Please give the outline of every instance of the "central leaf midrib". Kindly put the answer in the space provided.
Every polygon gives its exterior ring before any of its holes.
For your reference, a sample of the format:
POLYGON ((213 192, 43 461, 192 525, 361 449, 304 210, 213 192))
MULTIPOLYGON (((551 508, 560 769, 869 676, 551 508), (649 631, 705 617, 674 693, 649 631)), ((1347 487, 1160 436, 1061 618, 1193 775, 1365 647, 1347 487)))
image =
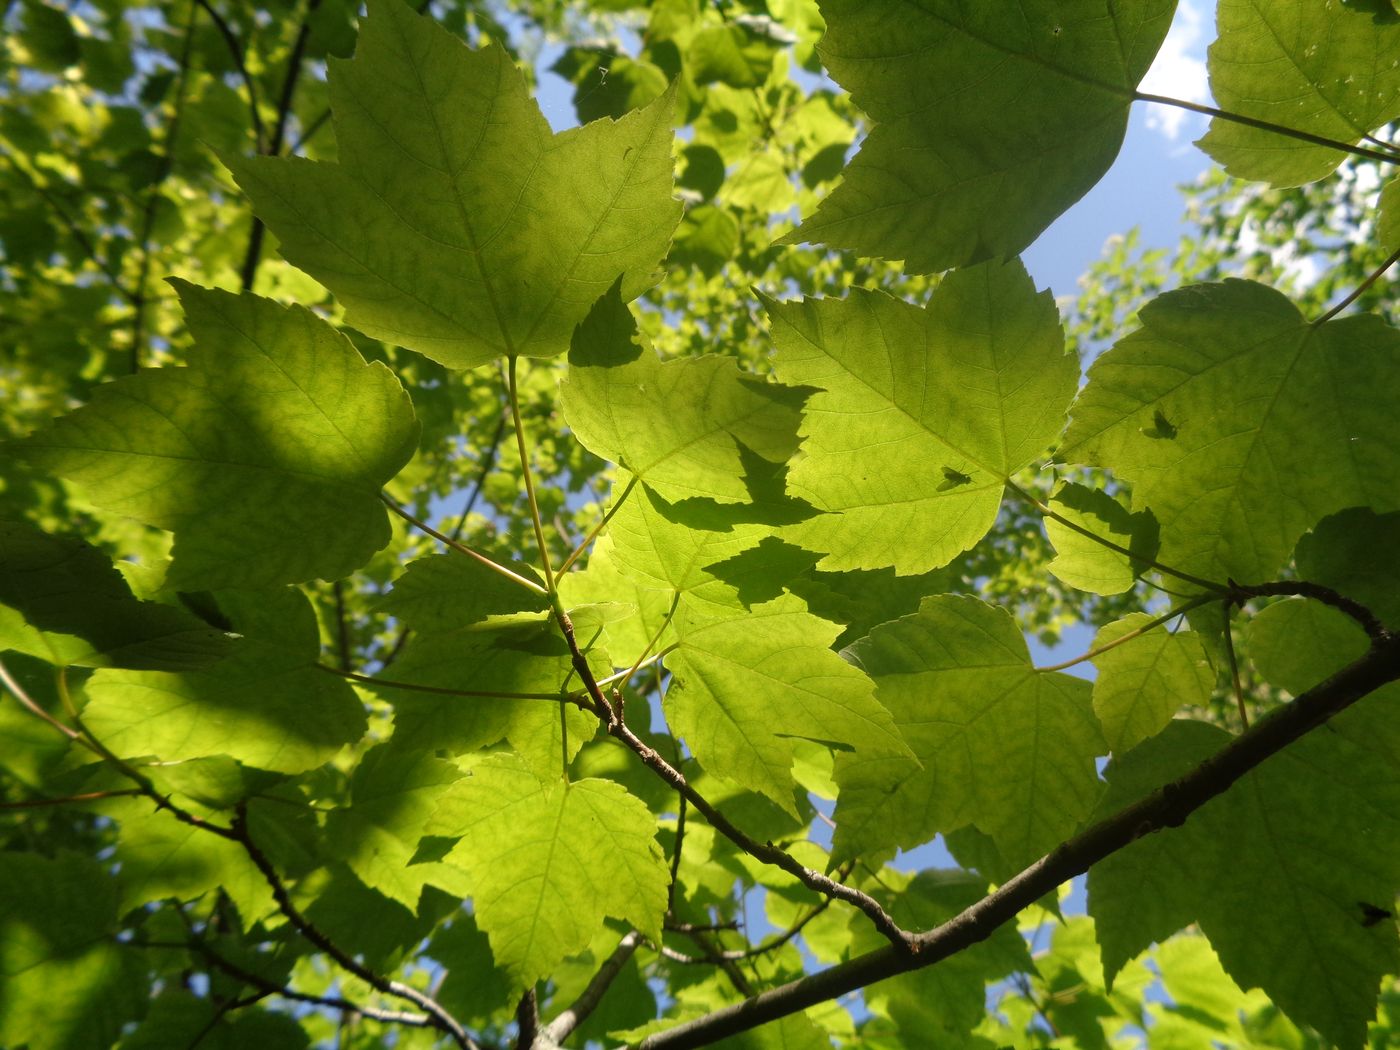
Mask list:
MULTIPOLYGON (((428 118, 433 130, 439 156, 451 188, 451 195, 464 230, 472 247, 473 260, 479 272, 489 305, 502 337, 507 356, 515 358, 518 354, 501 310, 494 286, 484 261, 481 245, 458 188, 458 173, 454 168, 446 147, 436 110, 429 95, 418 64, 411 61, 407 63, 411 70, 420 95, 425 101, 428 118)), ((500 97, 501 63, 497 63, 497 91, 491 102, 488 116, 494 111, 500 97)), ((483 120, 476 144, 478 148, 491 121, 483 120)), ((410 42, 400 33, 400 39, 408 53, 412 55, 412 48, 407 46, 410 42)))
MULTIPOLYGON (((840 367, 842 373, 856 380, 878 398, 909 420, 918 431, 925 434, 946 449, 962 457, 1004 484, 1008 478, 1006 474, 985 464, 981 458, 966 451, 933 431, 906 408, 893 399, 893 394, 887 395, 862 375, 852 370, 827 350, 789 322, 785 322, 789 328, 820 354, 840 367)), ((999 429, 1004 430, 1005 412, 1004 406, 998 405, 999 429)), ((813 436, 812 431, 804 424, 805 437, 813 436)), ((829 396, 837 396, 827 387, 823 391, 829 396)), ((891 387, 895 383, 893 370, 891 376, 891 387)), ((938 494, 924 498, 937 499, 938 494)), ((838 411, 827 414, 839 416, 838 411)), ((977 486, 973 491, 987 486, 977 486)), ((861 451, 870 446, 861 446, 861 451)), ((924 368, 927 373, 927 361, 924 368)))

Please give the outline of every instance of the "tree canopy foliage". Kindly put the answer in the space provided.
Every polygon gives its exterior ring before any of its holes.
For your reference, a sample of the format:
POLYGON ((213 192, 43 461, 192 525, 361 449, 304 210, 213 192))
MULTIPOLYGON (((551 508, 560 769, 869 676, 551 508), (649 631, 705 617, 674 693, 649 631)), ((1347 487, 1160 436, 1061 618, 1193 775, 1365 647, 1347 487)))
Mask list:
POLYGON ((1389 0, 1219 0, 1209 66, 1216 109, 1140 90, 1176 12, 1173 0, 528 0, 154 0, 0 3, 0 687, 0 1047, 24 1048, 663 1048, 1388 1047, 1400 1041, 1400 442, 1400 332, 1386 271, 1400 256, 1400 14, 1389 0), (1213 118, 1199 146, 1221 167, 1187 191, 1189 232, 1174 253, 1115 239, 1074 300, 1056 302, 1017 256, 1115 163, 1134 106, 1183 105, 1213 118), (1046 665, 1027 642, 1093 635, 1082 655, 1046 665), (544 114, 534 96, 546 76, 570 84, 574 114, 544 114))

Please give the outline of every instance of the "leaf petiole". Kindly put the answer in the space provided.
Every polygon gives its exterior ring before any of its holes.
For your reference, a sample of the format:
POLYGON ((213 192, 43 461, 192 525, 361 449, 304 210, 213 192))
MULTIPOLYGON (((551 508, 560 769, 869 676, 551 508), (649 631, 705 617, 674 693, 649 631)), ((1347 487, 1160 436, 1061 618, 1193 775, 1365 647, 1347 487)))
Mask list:
POLYGON ((400 506, 385 494, 381 492, 380 499, 389 509, 420 530, 441 542, 453 550, 473 558, 485 566, 536 593, 546 596, 549 592, 534 582, 444 534, 415 517, 400 506))
POLYGON ((1161 572, 1207 590, 1219 597, 1230 593, 1229 587, 1172 568, 1153 559, 1145 557, 1089 530, 1077 523, 1057 513, 1047 504, 1018 486, 1007 477, 1004 484, 1015 494, 1029 503, 1045 516, 1109 549, 1149 566, 1161 572))
POLYGON ((634 475, 601 519, 580 542, 560 566, 557 572, 559 576, 564 575, 570 568, 587 550, 621 507, 632 492, 639 479, 634 475))
POLYGON ((547 587, 547 593, 556 594, 556 586, 545 537, 529 463, 528 451, 519 407, 517 373, 517 356, 509 356, 507 370, 507 381, 509 402, 527 500, 547 587))
POLYGON ((1061 663, 1035 668, 1038 673, 1057 672, 1093 659, 1168 622, 1173 619, 1216 599, 1213 595, 1201 595, 1173 608, 1167 612, 1143 625, 1081 655, 1061 663))

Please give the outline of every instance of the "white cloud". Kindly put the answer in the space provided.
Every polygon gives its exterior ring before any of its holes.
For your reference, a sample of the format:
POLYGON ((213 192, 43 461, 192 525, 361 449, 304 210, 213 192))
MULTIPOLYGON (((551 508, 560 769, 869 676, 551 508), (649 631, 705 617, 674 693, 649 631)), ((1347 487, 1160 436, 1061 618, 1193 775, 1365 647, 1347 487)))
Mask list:
MULTIPOLYGON (((1207 67, 1205 62, 1206 42, 1201 11, 1194 0, 1183 0, 1178 6, 1171 28, 1153 64, 1140 85, 1141 91, 1205 104, 1209 99, 1207 67)), ((1177 139, 1189 118, 1194 124, 1204 119, 1179 108, 1149 103, 1146 118, 1147 127, 1173 140, 1177 139)))

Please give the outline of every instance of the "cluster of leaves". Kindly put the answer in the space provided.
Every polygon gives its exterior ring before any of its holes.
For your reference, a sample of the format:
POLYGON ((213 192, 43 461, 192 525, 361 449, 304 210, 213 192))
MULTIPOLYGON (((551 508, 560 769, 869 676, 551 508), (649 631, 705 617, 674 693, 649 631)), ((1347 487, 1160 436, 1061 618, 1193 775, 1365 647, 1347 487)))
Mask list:
MULTIPOLYGON (((1235 210, 1201 192, 1208 239, 1178 266, 1183 288, 1126 251, 1091 283, 1069 333, 1093 362, 1086 382, 1057 307, 1015 257, 1110 167, 1174 10, 1170 0, 979 4, 782 0, 531 5, 528 16, 486 5, 312 0, 303 6, 83 4, 70 13, 29 0, 5 14, 13 69, 0 96, 7 394, 0 519, 0 792, 0 1044, 17 1047, 575 1045, 787 1047, 1129 1043, 1300 1046, 1393 1040, 1400 852, 1400 452, 1390 435, 1400 396, 1400 345, 1378 279, 1400 251, 1400 182, 1362 179, 1400 160, 1380 132, 1400 116, 1400 17, 1385 4, 1222 0, 1210 64, 1217 116, 1201 145, 1234 179, 1259 181, 1357 250, 1294 301, 1274 286, 1223 277, 1226 242, 1264 195, 1235 210), (565 41, 551 68, 572 83, 581 127, 551 130, 508 43, 524 22, 565 41), (1085 618, 1100 629, 1086 658, 1036 668, 1025 638, 1085 618), (1088 870, 1088 915, 1066 918, 1053 891, 1088 870), (910 872, 897 854, 938 840, 955 866, 910 872), (1093 683, 1063 671, 1092 658, 1093 683)), ((1311 227, 1291 242, 1295 261, 1333 250, 1311 227)))

